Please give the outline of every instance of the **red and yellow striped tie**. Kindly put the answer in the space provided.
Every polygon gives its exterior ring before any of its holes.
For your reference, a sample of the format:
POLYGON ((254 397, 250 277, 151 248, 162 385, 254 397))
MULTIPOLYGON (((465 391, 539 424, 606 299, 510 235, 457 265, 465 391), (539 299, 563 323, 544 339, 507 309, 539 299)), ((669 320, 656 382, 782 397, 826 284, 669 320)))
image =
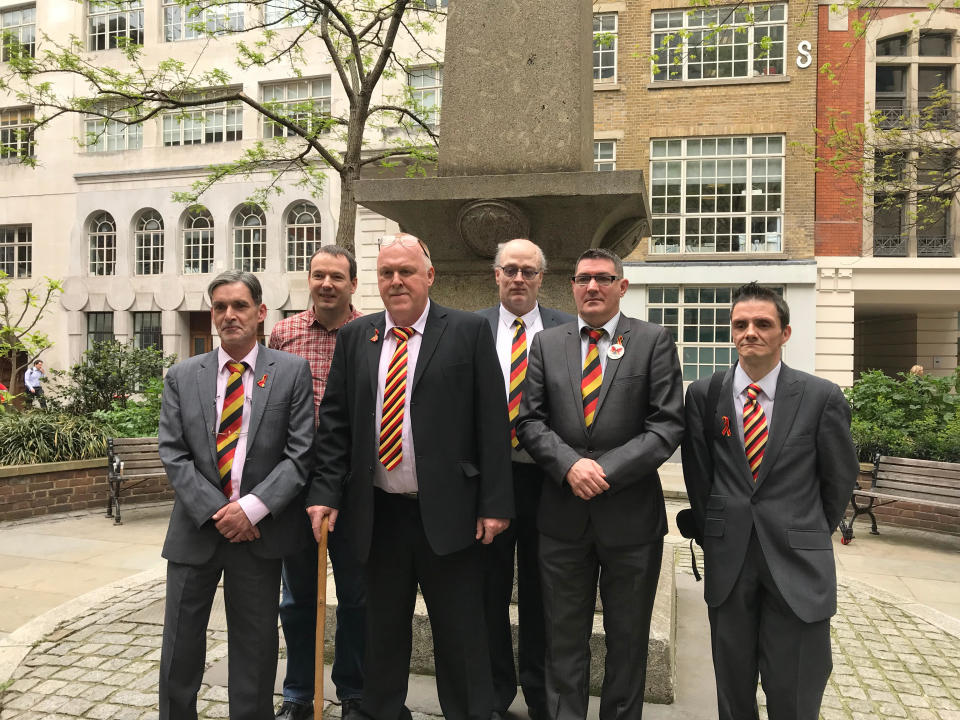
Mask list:
POLYGON ((242 375, 246 367, 245 363, 229 362, 227 366, 231 372, 227 383, 219 427, 217 435, 217 459, 221 485, 224 495, 229 499, 232 495, 231 473, 233 461, 242 426, 242 416, 245 397, 242 379, 242 375))
POLYGON ((743 413, 744 441, 747 460, 755 482, 758 478, 760 465, 762 461, 768 433, 766 417, 762 407, 757 399, 762 390, 757 384, 750 384, 746 389, 748 399, 744 404, 743 413))
POLYGON ((397 340, 396 347, 388 368, 385 382, 380 430, 379 459, 387 471, 394 469, 402 460, 402 432, 406 390, 407 368, 407 340, 415 334, 412 327, 395 327, 391 329, 397 340))
POLYGON ((585 328, 588 338, 588 346, 583 368, 581 387, 585 425, 588 429, 593 424, 602 382, 602 372, 597 343, 604 333, 604 329, 585 328))
POLYGON ((527 366, 527 350, 525 328, 522 318, 517 317, 513 324, 516 328, 513 339, 511 350, 510 381, 508 400, 508 415, 511 427, 511 446, 516 449, 520 447, 516 432, 516 425, 522 393, 522 385, 525 378, 527 366))

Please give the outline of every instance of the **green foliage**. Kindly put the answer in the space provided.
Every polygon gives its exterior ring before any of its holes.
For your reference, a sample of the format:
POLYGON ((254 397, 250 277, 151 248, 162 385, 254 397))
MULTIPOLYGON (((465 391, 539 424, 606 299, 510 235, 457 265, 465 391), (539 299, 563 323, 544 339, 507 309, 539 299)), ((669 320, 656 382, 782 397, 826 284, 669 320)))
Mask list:
POLYGON ((151 348, 140 349, 129 343, 124 344, 114 341, 96 344, 84 353, 80 363, 73 366, 66 377, 67 382, 58 393, 57 400, 76 414, 89 414, 98 411, 110 411, 127 408, 132 395, 148 387, 149 381, 161 377, 163 369, 170 366, 175 360, 175 356, 164 356, 161 351, 151 348))
POLYGON ((0 446, 0 466, 32 464, 96 458, 105 456, 107 452, 107 439, 114 435, 113 429, 101 420, 87 416, 38 411, 29 411, 22 413, 8 413, 0 415, 0 437, 4 438, 0 446))
POLYGON ((92 416, 115 429, 114 437, 151 437, 156 435, 158 430, 163 382, 161 378, 150 378, 140 394, 141 400, 128 400, 125 407, 121 407, 119 402, 115 402, 110 410, 102 410, 94 412, 92 416))
MULTIPOLYGON (((11 390, 16 387, 16 378, 46 349, 53 344, 45 333, 37 332, 35 328, 47 309, 62 290, 61 282, 45 277, 41 285, 22 289, 22 295, 13 288, 6 272, 0 270, 0 357, 10 358, 10 371, 3 383, 11 390)), ((12 399, 12 392, 8 392, 7 403, 12 399)))
POLYGON ((877 453, 889 455, 953 462, 960 461, 960 399, 957 394, 960 389, 960 368, 950 377, 939 377, 901 373, 895 378, 876 370, 864 373, 846 393, 853 415, 851 430, 860 460, 869 463, 877 453))

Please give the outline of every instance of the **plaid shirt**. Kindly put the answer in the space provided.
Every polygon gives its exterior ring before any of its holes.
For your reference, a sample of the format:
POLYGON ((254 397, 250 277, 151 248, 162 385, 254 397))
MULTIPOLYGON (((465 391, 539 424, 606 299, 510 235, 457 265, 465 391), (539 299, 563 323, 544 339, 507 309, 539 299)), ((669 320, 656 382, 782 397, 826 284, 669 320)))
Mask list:
MULTIPOLYGON (((326 385, 339 327, 329 331, 317 321, 312 307, 302 312, 284 319, 275 325, 270 333, 269 348, 285 351, 299 356, 307 360, 311 368, 314 387, 315 421, 317 421, 319 409, 326 385)), ((362 315, 351 305, 351 314, 348 322, 362 315)))

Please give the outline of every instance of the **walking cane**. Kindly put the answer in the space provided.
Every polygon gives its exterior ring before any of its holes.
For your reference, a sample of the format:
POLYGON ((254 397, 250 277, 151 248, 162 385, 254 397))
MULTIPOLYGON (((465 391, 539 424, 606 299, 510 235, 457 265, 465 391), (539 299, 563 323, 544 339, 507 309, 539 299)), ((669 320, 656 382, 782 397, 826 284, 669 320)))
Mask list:
POLYGON ((324 699, 324 658, 327 575, 327 549, 328 517, 324 515, 321 526, 321 535, 318 548, 317 588, 315 664, 314 693, 314 705, 315 717, 322 718, 324 699))

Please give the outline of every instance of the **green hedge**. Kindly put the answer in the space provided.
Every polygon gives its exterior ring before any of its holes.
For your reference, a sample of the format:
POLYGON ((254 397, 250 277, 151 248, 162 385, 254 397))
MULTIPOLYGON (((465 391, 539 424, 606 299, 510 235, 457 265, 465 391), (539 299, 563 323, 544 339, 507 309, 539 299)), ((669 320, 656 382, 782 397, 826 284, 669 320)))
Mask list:
POLYGON ((29 411, 22 413, 7 413, 0 415, 0 465, 7 466, 88 459, 107 456, 107 439, 116 434, 111 426, 96 418, 55 412, 29 411))

